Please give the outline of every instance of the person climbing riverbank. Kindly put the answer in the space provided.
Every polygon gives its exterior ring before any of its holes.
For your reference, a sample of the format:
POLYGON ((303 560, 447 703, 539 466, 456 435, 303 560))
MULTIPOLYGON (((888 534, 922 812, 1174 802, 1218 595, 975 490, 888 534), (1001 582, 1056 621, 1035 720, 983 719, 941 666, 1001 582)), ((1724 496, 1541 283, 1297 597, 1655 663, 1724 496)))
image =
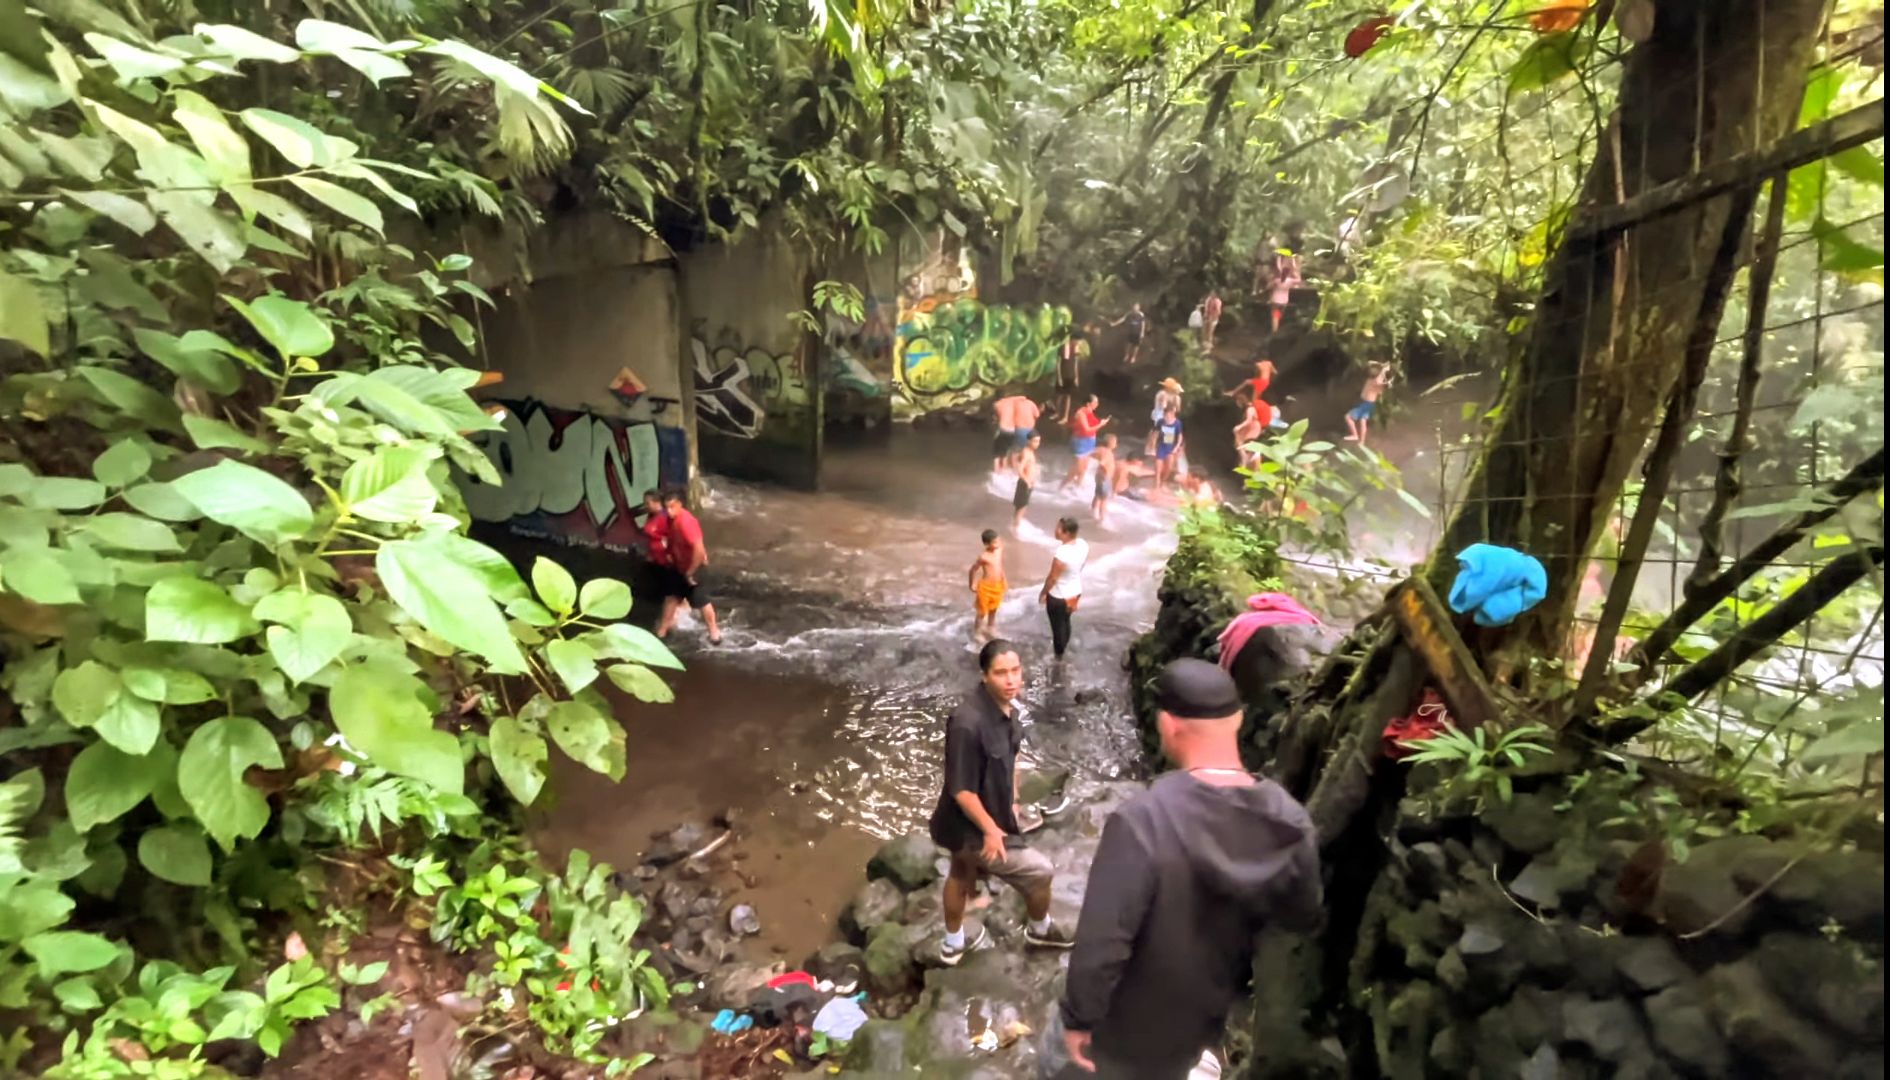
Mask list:
POLYGON ((1097 415, 1100 400, 1096 394, 1090 392, 1085 399, 1083 405, 1070 418, 1071 449, 1074 459, 1063 486, 1066 491, 1074 487, 1085 477, 1092 455, 1096 450, 1098 434, 1110 423, 1112 418, 1102 418, 1097 415))
POLYGON ((1217 290, 1210 290, 1202 302, 1201 309, 1203 318, 1200 335, 1200 342, 1203 349, 1211 353, 1214 347, 1216 330, 1223 313, 1224 303, 1217 290))
POLYGON ((996 530, 986 528, 981 535, 982 551, 970 566, 968 584, 974 598, 974 621, 972 635, 974 642, 989 636, 995 637, 997 615, 1007 588, 1007 582, 1002 560, 1002 542, 996 530))
POLYGON ((1030 503, 1033 492, 1039 481, 1040 467, 1038 457, 1038 451, 1041 445, 1041 436, 1033 432, 1014 463, 1016 481, 1012 497, 1013 516, 1012 521, 1012 530, 1015 535, 1022 527, 1025 512, 1030 503))
POLYGON ((1156 679, 1157 730, 1163 754, 1178 767, 1109 816, 1091 866, 1061 1004, 1049 1034, 1044 1061, 1066 1052, 1070 1063, 1042 1074, 1064 1080, 1091 1076, 1124 1080, 1182 1080, 1219 1041, 1230 1005, 1251 979, 1254 937, 1267 924, 1305 932, 1318 926, 1322 901, 1316 833, 1306 812, 1284 789, 1243 769, 1237 741, 1244 707, 1231 676, 1206 660, 1182 659, 1169 663, 1156 679))
POLYGON ((1133 365, 1138 361, 1140 350, 1147 336, 1148 320, 1140 302, 1131 303, 1130 311, 1110 325, 1118 327, 1125 327, 1127 335, 1123 363, 1127 365, 1133 365))
POLYGON ((1360 402, 1344 415, 1348 430, 1347 441, 1355 441, 1362 447, 1366 445, 1370 422, 1376 411, 1378 402, 1384 390, 1388 388, 1393 378, 1391 364, 1381 362, 1372 364, 1360 391, 1360 402))
POLYGON ((1068 332, 1059 349, 1056 379, 1056 397, 1053 403, 1057 412, 1056 423, 1068 425, 1081 386, 1081 367, 1089 352, 1094 326, 1086 323, 1081 332, 1068 332))
POLYGON ((929 823, 930 839, 949 853, 950 863, 943 889, 943 933, 930 959, 943 966, 954 966, 988 934, 981 922, 967 932, 965 910, 980 877, 990 875, 1016 888, 1025 898, 1028 919, 1024 936, 1027 944, 1048 948, 1070 948, 1072 936, 1053 922, 1049 915, 1054 868, 1041 852, 1009 846, 1008 840, 1022 834, 1016 815, 1016 760, 1023 736, 1021 694, 1024 680, 1020 654, 1012 643, 998 638, 985 643, 978 656, 982 684, 963 699, 947 720, 942 791, 929 823))
POLYGON ((716 611, 709 592, 702 583, 702 572, 710 560, 700 522, 686 506, 680 493, 672 490, 664 496, 663 504, 668 522, 667 543, 669 562, 666 568, 663 611, 656 633, 659 639, 668 635, 681 608, 686 605, 695 609, 704 621, 710 645, 720 645, 722 638, 716 611))
POLYGON ((1054 551, 1051 565, 1040 593, 1039 602, 1045 607, 1051 631, 1054 657, 1059 660, 1064 657, 1072 636, 1072 616, 1080 604, 1083 588, 1082 572, 1090 554, 1088 542, 1079 538, 1079 525, 1073 518, 1065 517, 1058 521, 1055 532, 1058 547, 1054 551))

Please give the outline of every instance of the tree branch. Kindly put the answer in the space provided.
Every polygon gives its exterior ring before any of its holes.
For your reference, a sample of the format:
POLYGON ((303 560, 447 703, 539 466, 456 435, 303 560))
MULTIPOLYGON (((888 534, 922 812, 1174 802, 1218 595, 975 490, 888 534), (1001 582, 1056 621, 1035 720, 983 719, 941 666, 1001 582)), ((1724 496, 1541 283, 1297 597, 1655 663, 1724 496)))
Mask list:
POLYGON ((1883 483, 1885 464, 1884 448, 1880 448, 1842 477, 1814 496, 1826 505, 1798 514, 1723 571, 1687 595, 1685 599, 1631 654, 1641 667, 1637 682, 1646 680, 1679 636, 1730 596, 1750 578, 1802 540, 1809 531, 1834 515, 1855 497, 1878 487, 1883 483))
POLYGON ((1767 218, 1748 281, 1748 316, 1743 338, 1743 352, 1737 386, 1735 414, 1732 429, 1720 453, 1715 478, 1714 500, 1698 527, 1701 552, 1683 587, 1687 596, 1696 592, 1722 566, 1725 517, 1744 491, 1740 462, 1750 443, 1749 434, 1761 369, 1765 324, 1782 231, 1790 173, 1778 173, 1771 182, 1767 218))
POLYGON ((1813 616, 1884 561, 1884 548, 1879 545, 1843 555, 1828 563, 1804 585, 1693 665, 1682 671, 1662 688, 1661 695, 1674 694, 1688 700, 1720 683, 1754 655, 1779 641, 1782 637, 1813 616))

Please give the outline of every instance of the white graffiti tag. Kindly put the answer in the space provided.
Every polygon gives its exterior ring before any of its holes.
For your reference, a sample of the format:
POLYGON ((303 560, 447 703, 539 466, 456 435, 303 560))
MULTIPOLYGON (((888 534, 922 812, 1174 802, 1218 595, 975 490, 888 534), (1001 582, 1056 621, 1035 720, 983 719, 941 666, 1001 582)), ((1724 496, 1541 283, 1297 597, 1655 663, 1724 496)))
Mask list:
POLYGON ((464 480, 461 489, 469 512, 477 520, 499 522, 535 512, 561 516, 583 506, 596 530, 606 530, 621 512, 641 516, 641 493, 660 484, 660 444, 653 424, 617 424, 583 413, 558 428, 550 410, 529 403, 508 410, 502 431, 487 433, 478 441, 504 481, 500 487, 464 480))

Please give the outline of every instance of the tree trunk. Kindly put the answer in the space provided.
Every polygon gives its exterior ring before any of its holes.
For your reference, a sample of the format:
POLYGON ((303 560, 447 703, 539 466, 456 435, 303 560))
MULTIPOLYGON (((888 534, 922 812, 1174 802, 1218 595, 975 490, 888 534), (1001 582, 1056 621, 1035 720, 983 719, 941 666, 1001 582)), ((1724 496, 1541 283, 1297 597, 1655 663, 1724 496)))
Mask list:
MULTIPOLYGON (((1476 636, 1469 644, 1487 672, 1495 655, 1562 656, 1582 572, 1592 544, 1680 385, 1690 335, 1718 323, 1724 290, 1710 284, 1729 231, 1745 229, 1753 189, 1767 177, 1754 175, 1750 184, 1620 230, 1572 234, 1552 258, 1531 330, 1506 370, 1497 421, 1469 478, 1462 509, 1450 524, 1424 575, 1443 594, 1456 571, 1455 553, 1475 541, 1516 547, 1542 559, 1549 576, 1548 597, 1509 628, 1476 636)), ((1319 1065, 1285 1051, 1270 1054, 1262 1037, 1270 1017, 1315 1014, 1322 1029, 1343 1034, 1353 1077, 1379 1076, 1394 1064, 1380 1061, 1346 979, 1350 966, 1367 963, 1386 911, 1361 902, 1386 863, 1385 835, 1403 792, 1405 771, 1381 754, 1383 725, 1412 709, 1427 675, 1404 640, 1376 625, 1341 648, 1356 659, 1344 688, 1316 687, 1301 694, 1276 741, 1272 772, 1309 807, 1341 902, 1332 906, 1302 979, 1256 980, 1256 1076, 1315 1076, 1319 1065)), ((1577 210, 1611 205, 1782 137, 1792 125, 1827 0, 1659 0, 1653 35, 1628 56, 1616 111, 1601 141, 1577 210)))
MULTIPOLYGON (((1726 194, 1614 233, 1570 237, 1553 257, 1529 334, 1506 373, 1498 421, 1430 570, 1433 584, 1447 587, 1458 549, 1480 541, 1518 548, 1540 558, 1549 572, 1549 596, 1512 626, 1505 648, 1547 657, 1562 654, 1585 561, 1680 377, 1688 334, 1700 318, 1718 324, 1718 306, 1703 309, 1710 268, 1736 198, 1726 194)), ((1614 121, 1604 134, 1580 199, 1587 208, 1619 202, 1786 135, 1796 115, 1813 42, 1824 18, 1825 0, 1662 0, 1653 36, 1629 55, 1614 121)))

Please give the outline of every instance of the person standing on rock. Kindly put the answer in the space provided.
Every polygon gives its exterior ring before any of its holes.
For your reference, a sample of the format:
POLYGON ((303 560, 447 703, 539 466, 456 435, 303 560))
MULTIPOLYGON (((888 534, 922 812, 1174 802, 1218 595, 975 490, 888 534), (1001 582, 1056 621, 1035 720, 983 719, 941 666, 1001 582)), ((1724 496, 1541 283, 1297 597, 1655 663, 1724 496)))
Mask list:
POLYGON ((954 966, 983 941, 987 930, 978 923, 974 934, 966 933, 965 910, 980 877, 987 874, 1016 887, 1025 899, 1028 917, 1024 937, 1027 944, 1049 948, 1070 948, 1070 932, 1054 924, 1049 916, 1054 867, 1040 851, 1009 848, 1007 840, 1022 833, 1016 817, 1016 759, 1023 735, 1018 699, 1023 687, 1021 659, 1015 646, 1001 638, 986 642, 979 654, 981 685, 961 702, 947 720, 943 790, 928 825, 932 840, 950 853, 950 866, 943 888, 944 934, 932 959, 944 966, 954 966))
POLYGON ((1250 775, 1241 765, 1238 740, 1243 706, 1232 678, 1214 663, 1184 658, 1166 665, 1156 680, 1157 727, 1163 752, 1177 767, 1109 816, 1092 864, 1062 1002, 1054 1024, 1071 1063, 1055 1075, 1066 1080, 1090 1075, 1138 1080, 1182 1080, 1220 1040, 1228 1008, 1250 979, 1254 936, 1265 925, 1310 932, 1321 917, 1321 882, 1315 830, 1305 810, 1276 783, 1250 775))

